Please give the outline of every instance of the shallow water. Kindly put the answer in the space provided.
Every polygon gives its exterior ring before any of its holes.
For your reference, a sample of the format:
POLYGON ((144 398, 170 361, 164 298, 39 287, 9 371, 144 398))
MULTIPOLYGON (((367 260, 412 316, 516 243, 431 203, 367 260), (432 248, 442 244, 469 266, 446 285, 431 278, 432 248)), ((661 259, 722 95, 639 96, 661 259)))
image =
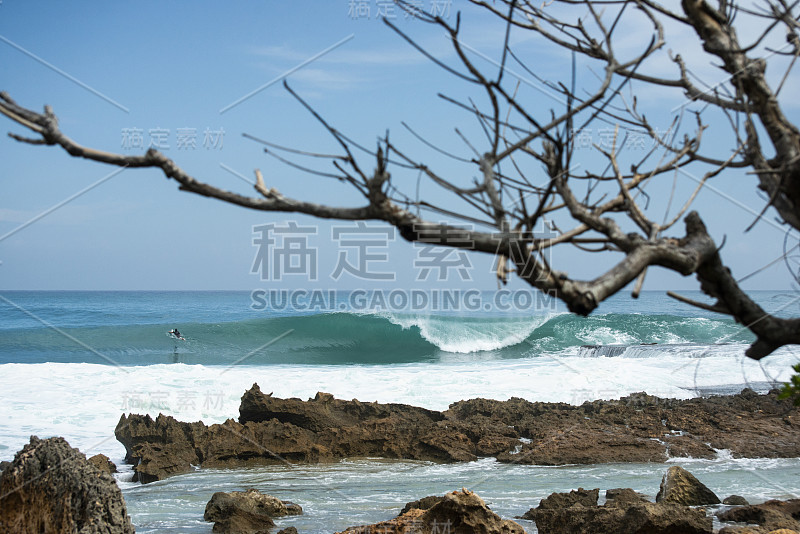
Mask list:
MULTIPOLYGON (((680 465, 688 469, 722 498, 730 494, 740 494, 752 502, 760 502, 770 498, 796 498, 800 492, 800 459, 732 459, 723 452, 717 460, 682 460, 661 464, 617 464, 582 466, 544 467, 501 464, 491 459, 452 465, 372 459, 354 460, 325 465, 299 466, 268 466, 255 468, 224 470, 204 469, 144 486, 120 481, 128 505, 128 509, 138 533, 178 532, 187 533, 210 533, 212 524, 201 521, 205 505, 214 492, 242 490, 252 487, 274 496, 300 504, 304 510, 304 515, 275 520, 279 529, 293 524, 302 533, 332 533, 354 525, 375 523, 396 516, 405 503, 426 496, 466 488, 476 492, 501 517, 512 518, 523 514, 552 492, 568 491, 580 487, 601 489, 601 503, 607 488, 630 487, 654 499, 664 472, 671 465, 680 465)), ((517 520, 529 532, 537 532, 531 521, 517 520)), ((121 474, 119 478, 128 479, 130 474, 121 474)))

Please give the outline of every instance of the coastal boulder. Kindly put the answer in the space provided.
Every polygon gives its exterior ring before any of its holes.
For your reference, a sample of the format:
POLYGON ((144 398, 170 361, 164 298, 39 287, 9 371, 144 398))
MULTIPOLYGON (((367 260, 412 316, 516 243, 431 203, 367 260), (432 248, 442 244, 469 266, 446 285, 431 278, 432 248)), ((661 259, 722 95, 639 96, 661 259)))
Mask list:
POLYGON ((0 532, 19 534, 73 534, 134 534, 122 494, 112 476, 99 470, 87 460, 84 454, 70 447, 65 439, 58 437, 43 440, 32 435, 29 443, 18 452, 13 461, 0 475, 0 532))
POLYGON ((617 506, 649 502, 646 496, 640 493, 636 492, 630 488, 616 488, 606 490, 606 505, 613 505, 617 506))
MULTIPOLYGON (((481 498, 471 491, 464 489, 460 491, 455 491, 447 494, 426 510, 407 506, 408 511, 391 520, 372 525, 351 527, 338 534, 373 534, 379 532, 383 534, 432 534, 446 532, 453 534, 524 534, 524 529, 518 524, 512 521, 502 519, 489 509, 481 498)), ((429 497, 414 503, 428 504, 434 501, 429 497)))
POLYGON ((619 489, 609 490, 606 495, 606 503, 601 506, 597 505, 599 489, 588 491, 580 489, 569 493, 554 493, 540 502, 539 506, 528 511, 523 517, 535 521, 539 534, 642 534, 710 534, 712 530, 712 519, 705 516, 704 511, 680 505, 648 502, 639 494, 630 489, 619 489))
POLYGON ((407 503, 401 511, 400 516, 408 512, 413 509, 422 510, 427 510, 444 499, 444 497, 440 496, 427 496, 427 497, 407 503))
POLYGON ((529 509, 526 513, 521 516, 522 519, 537 521, 537 516, 541 518, 543 522, 546 522, 551 510, 560 511, 574 506, 589 507, 593 507, 597 506, 599 497, 599 489, 587 490, 580 488, 577 490, 573 490, 568 493, 560 493, 556 492, 541 500, 538 507, 529 509))
POLYGON ((256 534, 267 533, 274 525, 272 518, 290 515, 298 515, 302 513, 301 507, 293 503, 281 500, 270 495, 263 494, 252 488, 244 492, 216 492, 207 504, 204 515, 204 520, 215 523, 212 530, 216 533, 235 534, 256 534))
POLYGON ((88 461, 98 469, 103 472, 110 474, 117 472, 117 467, 106 455, 102 454, 98 454, 88 458, 88 461))
POLYGON ((192 465, 199 465, 200 461, 195 446, 196 441, 206 428, 201 422, 189 423, 180 422, 172 417, 160 414, 154 419, 149 415, 140 415, 132 414, 126 417, 123 413, 115 430, 115 436, 126 448, 126 462, 134 465, 134 480, 146 483, 160 480, 174 474, 189 472, 192 465))
POLYGON ((741 506, 745 506, 750 504, 744 497, 736 495, 732 495, 723 499, 722 503, 726 505, 741 506))
MULTIPOLYGON (((759 526, 759 528, 749 529, 755 532, 769 532, 780 529, 787 529, 800 531, 800 499, 792 499, 787 501, 771 500, 759 505, 738 506, 730 509, 721 511, 716 514, 720 521, 727 522, 745 523, 759 526)), ((735 529, 727 527, 731 533, 735 529)))
POLYGON ((428 526, 433 533, 436 525, 442 526, 447 524, 453 534, 524 534, 524 529, 515 522, 502 519, 488 508, 483 500, 477 494, 465 489, 461 491, 456 491, 446 494, 442 501, 429 508, 422 516, 423 524, 428 526))
POLYGON ((662 479, 660 489, 656 497, 656 502, 678 504, 686 506, 713 505, 721 502, 717 495, 703 484, 688 471, 678 466, 671 466, 662 479))

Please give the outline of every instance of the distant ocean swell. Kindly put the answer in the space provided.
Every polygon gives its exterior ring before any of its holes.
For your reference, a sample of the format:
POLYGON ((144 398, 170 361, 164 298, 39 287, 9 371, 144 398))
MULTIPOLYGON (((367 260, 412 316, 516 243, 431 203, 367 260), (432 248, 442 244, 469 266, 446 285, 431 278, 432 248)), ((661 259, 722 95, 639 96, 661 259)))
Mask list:
POLYGON ((644 358, 668 352, 689 357, 702 357, 704 352, 725 350, 727 344, 741 345, 750 342, 752 335, 730 320, 666 315, 600 314, 585 318, 566 313, 525 317, 464 317, 449 315, 432 315, 337 312, 241 320, 233 322, 210 323, 146 324, 65 328, 58 331, 47 328, 5 329, 0 336, 0 363, 80 362, 128 365, 146 365, 168 363, 228 365, 245 357, 248 365, 299 364, 327 365, 346 364, 389 364, 437 361, 459 355, 485 360, 529 358, 552 354, 592 357, 598 356, 644 358), (173 341, 165 333, 175 326, 186 336, 186 341, 173 341), (280 341, 261 349, 269 341, 282 335, 280 341))

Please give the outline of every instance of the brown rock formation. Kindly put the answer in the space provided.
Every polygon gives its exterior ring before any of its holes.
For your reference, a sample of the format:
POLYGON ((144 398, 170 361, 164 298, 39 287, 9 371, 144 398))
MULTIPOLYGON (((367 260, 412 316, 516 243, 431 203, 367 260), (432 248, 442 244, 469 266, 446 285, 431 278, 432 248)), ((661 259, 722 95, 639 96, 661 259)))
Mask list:
POLYGON ((466 435, 447 425, 441 413, 410 406, 395 404, 362 403, 356 400, 346 402, 320 392, 313 400, 280 399, 264 395, 255 384, 242 398, 240 422, 231 421, 207 427, 201 423, 182 423, 169 416, 159 415, 155 420, 148 416, 122 416, 114 433, 127 449, 126 461, 133 464, 137 480, 148 482, 190 470, 193 464, 208 467, 229 467, 256 464, 289 462, 306 463, 328 462, 349 457, 378 457, 426 460, 440 462, 468 461, 476 459, 476 446, 466 435))
POLYGON ((106 455, 102 454, 98 454, 88 458, 88 461, 98 469, 103 472, 110 474, 117 472, 117 467, 106 455))
POLYGON ((722 503, 726 505, 745 506, 750 504, 744 497, 737 495, 732 495, 723 499, 722 503))
POLYGON ((778 400, 776 391, 760 396, 749 389, 737 395, 683 400, 663 399, 640 393, 617 400, 587 402, 580 406, 558 403, 535 403, 516 398, 505 401, 475 399, 454 403, 445 414, 451 419, 462 421, 482 421, 486 426, 499 423, 512 426, 519 436, 530 440, 516 454, 502 453, 497 456, 498 461, 527 464, 545 464, 662 461, 668 456, 679 457, 714 458, 716 449, 730 449, 734 457, 797 457, 800 453, 800 410, 787 401, 778 400))
POLYGON ((531 509, 522 517, 525 519, 536 520, 537 511, 541 516, 545 511, 566 509, 577 505, 581 507, 593 507, 598 505, 599 489, 587 490, 580 488, 577 490, 573 490, 568 493, 553 493, 549 496, 541 500, 539 506, 535 509, 531 509))
POLYGON ((723 522, 751 523, 755 527, 726 527, 722 529, 729 533, 738 532, 751 532, 755 534, 764 534, 781 529, 800 531, 800 499, 794 499, 786 501, 773 500, 757 505, 740 506, 719 512, 716 516, 723 522))
POLYGON ((215 523, 212 532, 226 534, 268 534, 270 529, 274 526, 273 518, 291 515, 298 515, 302 513, 300 506, 262 493, 255 489, 249 489, 244 492, 216 492, 207 504, 204 515, 204 520, 215 523))
POLYGON ((626 504, 624 505, 630 504, 648 502, 646 496, 629 488, 616 488, 606 490, 606 503, 610 505, 612 504, 616 506, 626 504))
POLYGON ((133 534, 134 530, 130 522, 122 494, 113 478, 95 467, 76 449, 71 448, 63 438, 52 438, 44 440, 32 436, 29 444, 16 454, 13 462, 0 474, 0 532, 19 534, 75 534, 133 534))
POLYGON ((670 456, 715 457, 715 448, 730 450, 736 457, 800 457, 800 410, 789 401, 778 400, 776 392, 761 396, 747 390, 735 396, 685 400, 662 399, 638 393, 615 401, 596 401, 577 406, 560 403, 533 403, 515 397, 507 401, 476 399, 454 403, 443 413, 400 404, 382 404, 339 400, 324 392, 307 401, 277 398, 262 393, 256 384, 242 396, 239 421, 229 420, 222 424, 183 423, 162 414, 155 419, 139 415, 122 416, 114 433, 127 449, 126 461, 133 464, 137 480, 148 482, 191 470, 191 466, 228 467, 284 462, 310 463, 334 461, 349 457, 377 457, 445 462, 470 461, 482 456, 493 456, 506 463, 553 465, 616 462, 663 462, 670 456))
POLYGON ((702 509, 696 509, 674 504, 646 502, 640 495, 630 489, 619 489, 607 491, 606 502, 602 507, 597 505, 599 489, 587 490, 580 489, 569 493, 555 493, 542 500, 538 507, 528 511, 522 518, 534 520, 540 534, 692 534, 710 534, 712 530, 712 521, 702 509))
POLYGON ((412 510, 427 510, 444 499, 444 497, 440 496, 427 496, 427 497, 407 503, 401 511, 399 515, 403 515, 412 510))
POLYGON ((427 509, 411 508, 406 512, 391 520, 373 525, 352 527, 338 534, 373 534, 379 532, 383 534, 430 534, 446 532, 453 534, 524 534, 523 528, 515 522, 502 519, 489 509, 481 498, 474 493, 465 489, 449 493, 427 509))
POLYGON ((679 466, 671 466, 663 477, 659 491, 656 497, 656 502, 660 502, 692 506, 720 504, 720 500, 715 493, 708 488, 689 472, 679 466))

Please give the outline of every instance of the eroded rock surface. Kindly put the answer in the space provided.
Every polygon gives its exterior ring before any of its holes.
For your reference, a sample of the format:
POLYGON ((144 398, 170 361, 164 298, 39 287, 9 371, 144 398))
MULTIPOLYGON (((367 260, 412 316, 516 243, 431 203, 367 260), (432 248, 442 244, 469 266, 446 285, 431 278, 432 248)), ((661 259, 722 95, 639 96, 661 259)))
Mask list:
POLYGON ((663 477, 659 491, 656 497, 657 502, 677 504, 688 506, 713 505, 721 502, 717 495, 690 473, 679 466, 671 466, 663 477))
POLYGON ((671 456, 716 457, 716 449, 728 449, 736 457, 800 457, 800 410, 787 400, 778 400, 776 392, 761 396, 747 389, 739 395, 685 400, 663 399, 639 393, 617 400, 588 402, 578 407, 563 403, 533 403, 515 397, 507 401, 476 399, 454 403, 444 413, 401 404, 384 404, 340 400, 327 393, 318 393, 312 400, 282 399, 263 393, 256 384, 242 396, 239 420, 208 426, 200 422, 184 423, 167 416, 122 415, 114 433, 127 449, 126 461, 133 464, 137 481, 148 482, 192 470, 192 466, 231 467, 284 462, 306 463, 329 462, 350 457, 377 457, 445 462, 471 461, 484 456, 494 456, 501 462, 546 465, 582 464, 616 462, 663 462, 671 456))
POLYGON ((712 519, 706 515, 704 510, 675 504, 648 502, 631 489, 621 489, 609 490, 606 494, 606 504, 597 506, 599 489, 589 490, 578 489, 569 493, 555 493, 542 500, 539 506, 528 511, 522 518, 534 520, 540 534, 707 534, 712 533, 712 519))
POLYGON ((98 454, 88 458, 89 462, 101 471, 110 474, 117 472, 117 467, 106 455, 102 454, 98 454))
POLYGON ((740 533, 765 534, 782 529, 800 531, 800 499, 792 499, 787 501, 773 500, 757 505, 740 506, 719 512, 716 514, 720 521, 727 522, 747 523, 753 526, 727 526, 720 530, 721 533, 726 534, 740 533))
POLYGON ((29 443, 18 452, 13 461, 5 468, 0 476, 0 532, 18 534, 134 534, 122 494, 113 477, 92 465, 81 452, 73 448, 62 438, 40 439, 32 435, 29 443))
MULTIPOLYGON (((407 506, 408 510, 397 517, 388 521, 372 525, 351 527, 337 534, 434 534, 446 532, 454 534, 524 534, 524 529, 515 522, 501 518, 491 511, 477 494, 465 489, 449 493, 425 510, 407 506)), ((429 497, 415 502, 425 504, 433 502, 429 497)))
POLYGON ((255 489, 248 489, 247 491, 221 492, 215 493, 207 504, 204 515, 204 521, 214 522, 213 532, 223 534, 267 534, 275 525, 272 518, 301 514, 302 510, 299 505, 262 493, 255 489))
POLYGON ((732 495, 723 499, 722 503, 726 505, 745 506, 750 504, 744 497, 737 495, 732 495))

